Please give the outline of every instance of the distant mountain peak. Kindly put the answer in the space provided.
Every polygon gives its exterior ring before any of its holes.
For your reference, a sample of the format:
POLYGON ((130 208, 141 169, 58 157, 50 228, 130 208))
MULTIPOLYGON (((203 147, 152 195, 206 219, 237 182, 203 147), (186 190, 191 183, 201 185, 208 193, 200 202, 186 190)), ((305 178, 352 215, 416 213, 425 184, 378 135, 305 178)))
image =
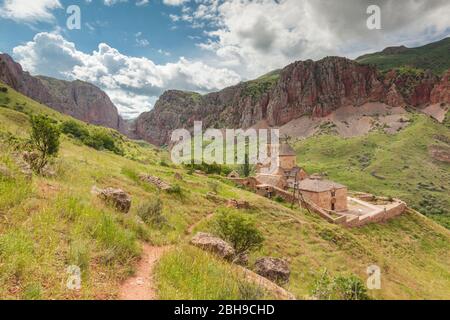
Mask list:
POLYGON ((14 89, 30 98, 48 106, 58 111, 83 121, 93 124, 112 128, 127 134, 123 120, 119 115, 117 109, 104 91, 92 84, 80 80, 70 81, 61 80, 45 76, 32 76, 27 72, 25 72, 20 64, 14 61, 12 57, 7 54, 0 54, 0 80, 14 89))

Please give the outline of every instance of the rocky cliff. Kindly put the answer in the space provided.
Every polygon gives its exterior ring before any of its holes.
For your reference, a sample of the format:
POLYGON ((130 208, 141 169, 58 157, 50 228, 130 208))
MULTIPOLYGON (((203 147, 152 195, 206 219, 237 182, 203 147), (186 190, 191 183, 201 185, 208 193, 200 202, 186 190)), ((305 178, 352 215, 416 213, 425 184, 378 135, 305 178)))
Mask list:
POLYGON ((316 62, 311 60, 296 62, 284 68, 255 80, 244 83, 213 93, 202 96, 192 92, 168 91, 162 95, 152 111, 142 114, 136 121, 136 135, 156 145, 164 145, 170 141, 170 134, 174 129, 192 127, 194 121, 202 120, 205 127, 213 127, 248 128, 262 121, 270 126, 281 126, 302 116, 323 117, 343 106, 360 106, 369 102, 381 102, 391 106, 412 106, 420 108, 430 103, 432 94, 435 100, 441 100, 441 96, 446 94, 445 77, 440 84, 438 77, 429 72, 417 72, 413 70, 395 70, 384 74, 379 72, 375 66, 363 65, 349 59, 336 57, 329 57, 316 62), (444 89, 434 89, 442 85, 444 89))
POLYGON ((78 119, 92 124, 104 126, 119 130, 126 133, 125 125, 116 108, 105 92, 93 85, 82 81, 76 81, 70 82, 47 77, 35 77, 24 71, 20 64, 16 63, 11 57, 5 54, 0 54, 0 81, 1 81, 23 94, 62 113, 72 116, 78 119))

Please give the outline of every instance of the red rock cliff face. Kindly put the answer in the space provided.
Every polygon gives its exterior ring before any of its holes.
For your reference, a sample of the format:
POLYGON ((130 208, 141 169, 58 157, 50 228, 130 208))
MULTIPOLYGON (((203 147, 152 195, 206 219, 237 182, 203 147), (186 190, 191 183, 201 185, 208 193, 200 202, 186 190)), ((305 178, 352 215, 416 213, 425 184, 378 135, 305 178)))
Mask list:
POLYGON ((33 77, 28 72, 24 72, 21 66, 5 53, 0 56, 0 80, 14 89, 23 94, 62 113, 72 116, 78 119, 92 124, 104 126, 119 130, 126 133, 124 122, 119 115, 117 109, 106 94, 102 90, 91 84, 80 81, 75 81, 71 82, 45 77, 33 77))
POLYGON ((169 144, 171 131, 178 128, 190 128, 195 120, 202 120, 205 127, 249 128, 264 119, 270 126, 280 126, 302 116, 323 117, 341 107, 349 105, 359 106, 368 102, 382 102, 392 106, 408 106, 421 107, 430 103, 432 99, 440 101, 448 97, 448 77, 443 79, 440 84, 438 78, 428 72, 412 75, 394 71, 383 75, 373 66, 359 64, 351 60, 337 57, 329 57, 316 62, 310 60, 291 64, 281 71, 277 80, 267 86, 259 80, 240 84, 215 93, 202 96, 178 91, 169 91, 162 95, 152 111, 142 114, 136 121, 136 135, 156 145, 169 144))
POLYGON ((369 66, 364 66, 343 58, 332 57, 316 62, 311 61, 297 62, 285 68, 282 73, 279 82, 270 94, 270 101, 267 108, 267 119, 270 125, 282 125, 294 119, 304 115, 311 115, 315 117, 324 117, 341 106, 350 105, 361 105, 372 100, 380 100, 385 92, 376 70, 369 66))
POLYGON ((430 99, 432 104, 445 103, 450 104, 450 70, 448 70, 444 75, 439 83, 432 90, 430 99))

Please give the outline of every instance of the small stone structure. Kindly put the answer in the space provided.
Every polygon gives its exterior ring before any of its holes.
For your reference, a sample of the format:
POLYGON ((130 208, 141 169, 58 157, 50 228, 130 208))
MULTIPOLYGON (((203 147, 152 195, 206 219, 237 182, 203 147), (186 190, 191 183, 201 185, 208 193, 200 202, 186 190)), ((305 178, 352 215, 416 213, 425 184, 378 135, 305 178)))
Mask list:
POLYGON ((335 211, 345 211, 348 209, 347 202, 348 190, 346 186, 328 180, 324 180, 318 176, 313 178, 305 179, 299 182, 298 189, 302 194, 304 198, 314 203, 320 207, 326 210, 335 211))
POLYGON ((279 283, 285 283, 289 282, 290 276, 290 271, 288 263, 284 260, 275 258, 265 257, 257 260, 255 264, 255 269, 256 273, 272 281, 279 283))
POLYGON ((238 172, 236 171, 232 171, 227 177, 231 179, 236 179, 240 178, 240 176, 238 172))
POLYGON ((191 244, 202 249, 213 253, 226 260, 232 260, 235 255, 235 251, 232 246, 225 241, 219 238, 207 233, 203 233, 199 232, 191 239, 191 244))

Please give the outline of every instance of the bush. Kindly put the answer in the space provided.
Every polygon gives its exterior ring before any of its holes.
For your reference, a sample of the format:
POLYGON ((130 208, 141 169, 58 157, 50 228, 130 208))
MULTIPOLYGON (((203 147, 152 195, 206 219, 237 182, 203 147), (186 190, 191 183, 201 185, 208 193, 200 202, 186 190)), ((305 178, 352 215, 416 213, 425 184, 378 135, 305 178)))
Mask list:
POLYGON ((147 202, 141 205, 138 209, 137 215, 147 224, 161 228, 165 224, 167 223, 167 219, 162 215, 163 205, 161 199, 158 198, 147 202))
POLYGON ((4 87, 0 87, 0 92, 3 93, 7 93, 8 92, 8 88, 4 87))
POLYGON ((203 164, 189 164, 185 165, 185 166, 188 171, 193 173, 196 170, 198 170, 206 173, 207 174, 228 175, 232 170, 229 167, 217 164, 217 163, 210 164, 206 163, 201 163, 203 164))
POLYGON ((334 284, 337 298, 340 300, 369 300, 369 296, 367 294, 367 290, 364 284, 360 279, 355 276, 343 277, 345 276, 340 276, 334 279, 334 284))
POLYGON ((61 126, 61 130, 64 134, 73 136, 75 138, 82 140, 86 139, 89 135, 89 131, 83 126, 79 123, 73 120, 68 120, 70 121, 65 121, 61 126))
POLYGON ((211 191, 215 193, 219 193, 218 192, 220 186, 218 182, 216 181, 208 181, 208 186, 211 191))
POLYGON ((218 236, 227 241, 234 247, 237 255, 261 248, 265 238, 257 228, 254 220, 234 212, 226 213, 228 212, 222 212, 217 218, 215 226, 215 232, 218 236))
POLYGON ((56 156, 59 150, 60 141, 59 140, 60 136, 60 132, 59 128, 55 125, 53 120, 52 120, 46 116, 40 115, 35 116, 31 116, 30 121, 32 129, 31 136, 31 144, 33 148, 39 153, 39 159, 33 163, 34 169, 37 173, 41 173, 42 169, 47 165, 50 158, 56 156))
POLYGON ((119 155, 123 155, 124 153, 122 149, 116 144, 115 138, 107 129, 97 128, 91 132, 82 124, 73 120, 69 120, 64 122, 61 126, 61 130, 64 134, 69 135, 79 140, 84 144, 88 146, 97 150, 108 150, 115 153, 119 155))
POLYGON ((175 185, 173 186, 166 191, 166 192, 170 194, 182 196, 183 191, 182 190, 180 186, 179 185, 175 185))
POLYGON ((312 293, 314 297, 320 300, 369 300, 370 298, 367 293, 367 290, 363 283, 360 279, 353 275, 349 276, 340 276, 331 278, 326 270, 325 270, 319 279, 316 280, 312 293))

